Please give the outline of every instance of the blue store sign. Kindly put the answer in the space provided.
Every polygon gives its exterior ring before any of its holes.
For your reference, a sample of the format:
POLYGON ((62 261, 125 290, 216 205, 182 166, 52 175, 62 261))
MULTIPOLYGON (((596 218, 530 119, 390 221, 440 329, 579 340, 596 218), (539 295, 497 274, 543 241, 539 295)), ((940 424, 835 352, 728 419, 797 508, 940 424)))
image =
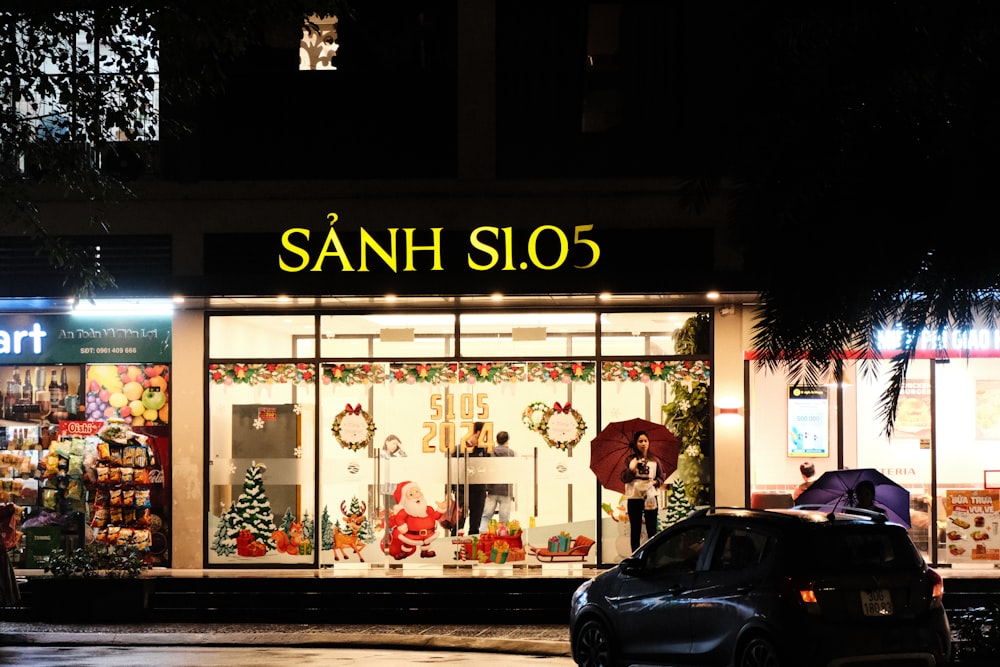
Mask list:
POLYGON ((148 362, 170 360, 171 319, 169 315, 157 316, 115 316, 42 315, 30 313, 20 313, 0 316, 0 365, 19 364, 148 362))

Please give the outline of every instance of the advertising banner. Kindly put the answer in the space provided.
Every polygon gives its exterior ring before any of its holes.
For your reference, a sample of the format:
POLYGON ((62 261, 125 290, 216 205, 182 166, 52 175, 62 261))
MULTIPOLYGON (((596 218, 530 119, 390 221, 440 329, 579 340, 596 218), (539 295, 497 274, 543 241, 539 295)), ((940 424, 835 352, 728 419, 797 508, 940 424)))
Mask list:
POLYGON ((1000 505, 1000 489, 975 489, 973 490, 945 490, 945 512, 947 519, 946 542, 950 562, 967 562, 1000 561, 1000 505))
POLYGON ((788 457, 829 457, 829 408, 828 391, 825 386, 790 386, 788 390, 788 457))

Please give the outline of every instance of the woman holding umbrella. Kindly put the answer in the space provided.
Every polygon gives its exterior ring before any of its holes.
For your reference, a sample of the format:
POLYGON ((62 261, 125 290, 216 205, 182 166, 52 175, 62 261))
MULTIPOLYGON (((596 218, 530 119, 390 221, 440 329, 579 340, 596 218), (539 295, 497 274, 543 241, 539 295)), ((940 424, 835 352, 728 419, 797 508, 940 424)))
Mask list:
POLYGON ((633 451, 625 469, 622 473, 622 478, 625 483, 625 494, 630 525, 630 535, 632 552, 639 548, 641 530, 644 522, 648 540, 657 532, 658 510, 658 491, 666 477, 666 471, 656 458, 649 453, 650 440, 646 431, 635 431, 631 445, 633 451))

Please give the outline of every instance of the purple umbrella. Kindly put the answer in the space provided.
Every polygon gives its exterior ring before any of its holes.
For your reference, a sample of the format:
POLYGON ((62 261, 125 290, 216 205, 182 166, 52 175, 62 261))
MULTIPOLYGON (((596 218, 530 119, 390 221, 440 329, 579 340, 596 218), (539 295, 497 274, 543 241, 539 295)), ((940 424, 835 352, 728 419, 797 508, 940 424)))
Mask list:
POLYGON ((890 521, 910 527, 910 492, 877 470, 871 468, 826 471, 800 494, 796 502, 800 505, 818 506, 825 511, 832 511, 856 506, 855 488, 859 482, 867 480, 875 484, 875 505, 885 510, 887 516, 890 521))

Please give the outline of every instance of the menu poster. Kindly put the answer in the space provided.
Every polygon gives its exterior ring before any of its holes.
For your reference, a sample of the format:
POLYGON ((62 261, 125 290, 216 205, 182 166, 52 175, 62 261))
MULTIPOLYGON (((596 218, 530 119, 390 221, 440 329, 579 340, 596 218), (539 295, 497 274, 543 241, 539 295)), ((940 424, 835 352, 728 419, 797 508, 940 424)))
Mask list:
POLYGON ((902 388, 897 409, 893 435, 893 439, 913 439, 930 438, 931 432, 931 416, 930 383, 926 381, 906 381, 902 388))
POLYGON ((976 380, 975 404, 976 440, 1000 440, 1000 381, 992 380, 976 380))
POLYGON ((829 403, 827 386, 808 386, 798 385, 788 387, 788 457, 829 457, 829 403))
POLYGON ((946 539, 947 550, 952 562, 1000 561, 1000 490, 996 489, 946 490, 945 495, 945 513, 947 518, 946 539))

